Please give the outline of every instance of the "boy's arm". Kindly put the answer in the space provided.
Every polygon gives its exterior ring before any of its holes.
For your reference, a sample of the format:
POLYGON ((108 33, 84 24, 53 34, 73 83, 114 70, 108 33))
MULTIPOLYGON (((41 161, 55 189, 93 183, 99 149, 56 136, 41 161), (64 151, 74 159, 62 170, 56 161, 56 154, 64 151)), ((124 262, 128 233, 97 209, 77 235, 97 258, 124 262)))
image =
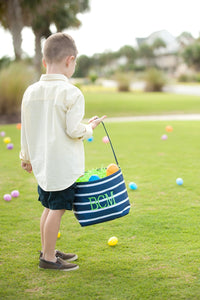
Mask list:
POLYGON ((22 102, 22 106, 21 111, 22 109, 21 116, 22 125, 21 128, 21 148, 20 155, 21 163, 21 167, 25 170, 30 173, 32 172, 32 167, 30 162, 30 158, 28 152, 28 148, 25 129, 24 123, 25 125, 24 114, 23 104, 22 102))
POLYGON ((105 116, 100 117, 100 118, 97 116, 92 117, 88 122, 92 128, 93 129, 94 129, 108 116, 103 115, 105 116))
POLYGON ((71 107, 67 109, 66 118, 66 132, 71 138, 86 139, 92 136, 93 132, 93 128, 90 123, 88 125, 81 123, 83 119, 85 111, 85 105, 84 98, 82 94, 83 93, 79 93, 74 101, 71 107))
POLYGON ((21 167, 29 173, 33 172, 32 171, 32 165, 30 163, 26 163, 22 161, 21 162, 21 167))

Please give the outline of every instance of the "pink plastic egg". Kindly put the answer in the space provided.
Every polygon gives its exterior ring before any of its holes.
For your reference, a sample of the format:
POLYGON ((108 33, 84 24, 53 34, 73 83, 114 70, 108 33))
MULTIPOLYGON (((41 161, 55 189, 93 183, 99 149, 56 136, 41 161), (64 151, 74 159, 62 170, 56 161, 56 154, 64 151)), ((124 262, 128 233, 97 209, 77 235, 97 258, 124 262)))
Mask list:
POLYGON ((105 135, 102 139, 103 143, 109 143, 109 138, 106 136, 105 135))
POLYGON ((12 198, 10 194, 5 194, 3 197, 5 201, 11 201, 11 197, 12 198))
POLYGON ((14 190, 11 192, 11 196, 14 198, 17 198, 19 195, 19 191, 18 190, 14 190))

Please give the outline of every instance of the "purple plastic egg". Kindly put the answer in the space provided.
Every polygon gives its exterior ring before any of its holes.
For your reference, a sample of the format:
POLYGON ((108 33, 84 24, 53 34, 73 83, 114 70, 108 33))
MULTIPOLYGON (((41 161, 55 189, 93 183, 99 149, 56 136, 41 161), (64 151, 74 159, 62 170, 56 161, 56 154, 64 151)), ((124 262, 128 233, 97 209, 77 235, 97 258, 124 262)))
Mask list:
POLYGON ((19 195, 19 191, 18 190, 14 190, 11 192, 11 196, 14 198, 17 198, 19 195))
POLYGON ((8 143, 10 144, 7 144, 7 148, 8 150, 12 150, 14 146, 12 143, 8 143))
POLYGON ((5 132, 3 130, 0 134, 3 138, 5 136, 5 132))
POLYGON ((5 194, 3 197, 5 201, 11 201, 11 197, 12 198, 10 194, 5 194))

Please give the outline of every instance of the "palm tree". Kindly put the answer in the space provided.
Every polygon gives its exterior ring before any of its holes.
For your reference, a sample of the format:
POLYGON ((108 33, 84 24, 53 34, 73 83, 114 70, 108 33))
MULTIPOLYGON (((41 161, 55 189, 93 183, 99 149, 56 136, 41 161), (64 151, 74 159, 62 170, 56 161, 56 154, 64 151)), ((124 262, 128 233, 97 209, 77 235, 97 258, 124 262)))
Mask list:
POLYGON ((35 55, 34 62, 37 70, 40 72, 42 55, 41 48, 41 40, 48 37, 52 33, 50 27, 53 23, 56 27, 57 31, 61 31, 70 27, 79 27, 81 23, 76 16, 79 12, 83 12, 89 8, 88 0, 47 0, 49 1, 41 0, 35 0, 35 2, 27 0, 21 0, 23 7, 23 23, 27 26, 31 27, 34 33, 35 37, 35 55))
POLYGON ((20 2, 19 0, 0 0, 0 22, 1 24, 4 28, 9 30, 12 36, 13 42, 14 51, 16 60, 17 60, 21 59, 22 51, 21 47, 22 41, 22 37, 21 32, 23 28, 22 18, 22 14, 20 2))
POLYGON ((22 51, 21 46, 22 42, 22 38, 21 33, 24 26, 31 27, 35 35, 35 55, 34 62, 37 69, 40 73, 41 65, 41 60, 42 56, 41 51, 41 42, 42 38, 47 38, 51 33, 50 27, 53 23, 55 25, 57 30, 61 31, 70 27, 79 27, 81 23, 76 16, 78 13, 86 11, 89 7, 89 0, 31 0, 0 0, 0 22, 2 26, 10 31, 12 35, 13 41, 14 50, 16 59, 21 59, 22 51))

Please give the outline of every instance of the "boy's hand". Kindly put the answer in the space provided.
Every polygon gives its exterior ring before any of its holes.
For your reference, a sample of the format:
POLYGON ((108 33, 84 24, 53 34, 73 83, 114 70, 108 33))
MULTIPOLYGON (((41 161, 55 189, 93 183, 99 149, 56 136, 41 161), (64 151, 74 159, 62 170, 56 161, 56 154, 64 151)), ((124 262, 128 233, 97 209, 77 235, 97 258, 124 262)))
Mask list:
POLYGON ((100 118, 97 116, 92 117, 88 122, 91 126, 92 128, 93 129, 97 127, 106 117, 105 115, 100 118))
POLYGON ((21 163, 21 167, 29 173, 33 172, 32 171, 32 165, 30 163, 26 163, 22 161, 21 163))

